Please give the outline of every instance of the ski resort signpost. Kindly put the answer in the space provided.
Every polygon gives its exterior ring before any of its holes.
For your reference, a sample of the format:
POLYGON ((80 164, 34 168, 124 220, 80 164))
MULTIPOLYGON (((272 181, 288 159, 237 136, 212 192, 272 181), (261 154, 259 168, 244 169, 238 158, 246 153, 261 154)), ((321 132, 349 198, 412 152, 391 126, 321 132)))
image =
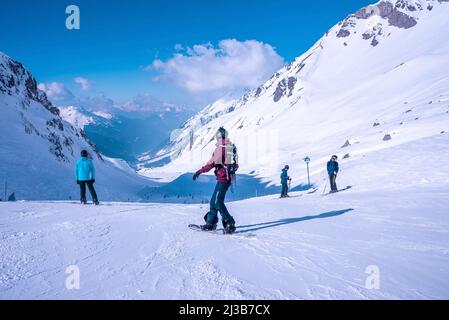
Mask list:
POLYGON ((304 158, 304 160, 307 166, 307 170, 308 182, 308 186, 310 189, 310 179, 309 168, 309 164, 311 160, 309 157, 305 157, 307 158, 304 158))

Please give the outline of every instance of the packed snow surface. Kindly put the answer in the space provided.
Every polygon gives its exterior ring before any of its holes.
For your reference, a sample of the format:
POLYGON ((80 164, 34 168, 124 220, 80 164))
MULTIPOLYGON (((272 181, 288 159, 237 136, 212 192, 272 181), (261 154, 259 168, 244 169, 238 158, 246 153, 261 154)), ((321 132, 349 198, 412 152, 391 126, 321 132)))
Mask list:
POLYGON ((66 202, 32 202, 0 203, 0 299, 271 299, 449 299, 449 293, 449 168, 445 164, 449 156, 449 135, 443 134, 377 152, 342 166, 338 182, 341 188, 353 186, 337 194, 323 195, 325 183, 314 193, 304 191, 291 194, 299 197, 285 199, 269 196, 229 203, 228 207, 237 221, 237 234, 230 236, 202 233, 186 228, 189 223, 201 223, 207 205, 104 203, 99 207, 66 202), (66 289, 67 269, 71 265, 80 269, 80 290, 66 289), (379 289, 372 289, 369 285, 373 270, 378 271, 379 289))

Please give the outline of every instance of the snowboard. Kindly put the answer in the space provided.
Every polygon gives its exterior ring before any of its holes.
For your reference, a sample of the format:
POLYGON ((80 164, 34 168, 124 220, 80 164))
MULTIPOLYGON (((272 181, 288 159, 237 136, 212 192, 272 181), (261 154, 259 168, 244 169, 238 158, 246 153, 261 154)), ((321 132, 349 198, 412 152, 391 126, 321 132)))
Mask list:
POLYGON ((225 234, 223 229, 219 229, 208 231, 202 230, 200 226, 195 224, 192 224, 188 225, 189 229, 199 232, 212 234, 219 235, 234 237, 249 238, 254 238, 257 236, 256 235, 251 233, 247 234, 245 233, 241 233, 225 234))

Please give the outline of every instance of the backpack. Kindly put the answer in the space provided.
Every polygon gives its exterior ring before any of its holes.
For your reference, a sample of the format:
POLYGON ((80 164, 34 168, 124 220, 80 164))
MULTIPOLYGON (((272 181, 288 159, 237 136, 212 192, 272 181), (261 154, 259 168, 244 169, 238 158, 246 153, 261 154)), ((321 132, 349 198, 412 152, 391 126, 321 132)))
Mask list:
POLYGON ((236 173, 239 167, 238 162, 238 151, 236 146, 232 143, 228 144, 222 145, 222 164, 226 171, 228 179, 231 183, 231 189, 233 193, 233 187, 236 183, 236 173))
POLYGON ((224 163, 229 175, 235 175, 238 169, 238 154, 237 147, 233 144, 229 144, 224 148, 226 148, 225 153, 226 151, 226 158, 224 163))

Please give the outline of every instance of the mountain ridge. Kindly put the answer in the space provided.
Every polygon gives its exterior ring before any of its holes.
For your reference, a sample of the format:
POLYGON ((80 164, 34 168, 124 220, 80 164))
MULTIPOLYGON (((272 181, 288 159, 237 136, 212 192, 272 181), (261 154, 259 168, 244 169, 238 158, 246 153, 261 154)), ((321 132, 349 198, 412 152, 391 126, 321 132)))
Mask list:
POLYGON ((10 190, 16 191, 18 199, 76 199, 79 191, 74 180, 74 166, 82 149, 88 150, 96 165, 98 174, 97 182, 100 188, 100 199, 130 199, 139 200, 138 192, 150 182, 127 169, 125 165, 118 160, 105 157, 98 152, 95 144, 90 141, 84 131, 76 128, 61 118, 60 110, 51 103, 44 92, 38 88, 35 78, 21 63, 0 52, 0 106, 2 114, 0 118, 0 134, 2 141, 0 171, 0 180, 8 183, 10 190), (119 190, 122 186, 126 190, 119 190))
POLYGON ((443 131, 448 123, 444 116, 438 117, 438 129, 433 130, 430 124, 420 131, 420 125, 405 119, 405 112, 413 107, 416 118, 428 113, 424 108, 433 109, 433 115, 445 114, 444 100, 447 94, 447 78, 439 69, 448 63, 447 35, 443 32, 449 26, 445 18, 449 11, 447 1, 426 0, 414 1, 397 1, 387 0, 361 9, 335 25, 307 51, 282 68, 265 83, 238 99, 213 103, 188 120, 181 129, 173 132, 171 144, 160 150, 155 158, 162 163, 169 163, 159 168, 152 167, 152 159, 143 159, 139 166, 140 173, 152 177, 164 174, 168 182, 183 173, 181 169, 194 170, 207 160, 213 147, 212 141, 213 133, 220 126, 225 126, 241 147, 243 173, 255 172, 258 177, 275 183, 278 179, 278 171, 284 162, 295 162, 294 173, 304 179, 302 157, 312 154, 317 161, 312 164, 313 170, 320 175, 328 154, 339 153, 345 157, 348 152, 339 148, 348 140, 360 141, 362 135, 367 143, 349 147, 360 156, 374 150, 443 131), (380 138, 374 138, 373 125, 381 121, 384 131, 380 138), (405 134, 398 140, 395 136, 405 128, 411 132, 408 139, 405 134), (389 144, 384 144, 382 139, 386 134, 393 137, 389 144), (263 143, 272 139, 276 140, 269 149, 263 143), (271 164, 266 152, 271 152, 276 163, 271 164), (257 144, 260 153, 246 150, 257 144), (414 24, 395 25, 414 18, 414 24), (342 37, 340 32, 345 27, 350 34, 342 37), (431 100, 441 105, 429 104, 431 100), (295 137, 295 131, 302 137, 295 137), (369 34, 375 29, 377 33, 369 34))

